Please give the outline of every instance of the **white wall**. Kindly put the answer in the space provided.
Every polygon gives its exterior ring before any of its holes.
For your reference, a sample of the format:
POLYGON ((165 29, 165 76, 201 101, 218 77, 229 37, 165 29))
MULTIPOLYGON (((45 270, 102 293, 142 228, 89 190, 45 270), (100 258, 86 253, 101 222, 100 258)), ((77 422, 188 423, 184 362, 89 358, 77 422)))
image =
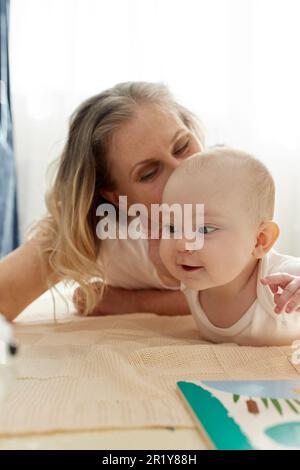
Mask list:
POLYGON ((50 161, 59 154, 66 134, 68 116, 81 100, 121 81, 130 80, 166 81, 181 101, 201 117, 207 129, 210 143, 225 143, 253 151, 268 165, 274 175, 277 186, 276 217, 280 224, 282 233, 277 248, 300 257, 300 193, 298 180, 300 173, 300 131, 299 120, 300 98, 300 72, 299 59, 300 29, 299 24, 300 0, 11 0, 11 71, 16 151, 22 233, 30 222, 37 219, 44 211, 45 172, 50 161))

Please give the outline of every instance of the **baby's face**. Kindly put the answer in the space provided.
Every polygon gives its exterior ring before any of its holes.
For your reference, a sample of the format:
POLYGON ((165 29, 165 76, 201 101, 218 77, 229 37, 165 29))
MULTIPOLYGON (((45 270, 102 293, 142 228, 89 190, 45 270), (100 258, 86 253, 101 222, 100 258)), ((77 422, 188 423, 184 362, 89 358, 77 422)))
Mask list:
MULTIPOLYGON (((193 289, 202 290, 227 284, 236 278, 253 258, 252 253, 256 243, 256 229, 249 222, 249 217, 243 207, 243 199, 241 195, 242 188, 233 187, 230 180, 230 175, 219 177, 209 169, 202 174, 187 174, 180 178, 173 178, 172 183, 167 185, 164 195, 163 202, 169 204, 179 203, 183 208, 183 204, 192 204, 194 209, 199 204, 204 204, 204 226, 196 227, 193 221, 193 230, 197 230, 204 236, 204 244, 202 248, 192 251, 186 250, 186 244, 194 240, 176 239, 171 234, 169 239, 162 239, 160 243, 160 255, 166 267, 174 277, 180 280, 187 286, 193 289)), ((171 216, 171 232, 173 231, 171 216)))

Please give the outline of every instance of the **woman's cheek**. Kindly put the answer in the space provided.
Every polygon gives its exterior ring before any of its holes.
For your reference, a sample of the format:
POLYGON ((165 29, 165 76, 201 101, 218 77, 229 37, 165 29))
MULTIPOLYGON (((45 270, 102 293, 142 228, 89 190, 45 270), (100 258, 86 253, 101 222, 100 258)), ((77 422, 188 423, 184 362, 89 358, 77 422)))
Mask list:
POLYGON ((149 212, 149 216, 150 218, 152 204, 157 204, 157 205, 161 204, 162 192, 162 187, 157 185, 158 184, 150 184, 146 187, 144 186, 141 190, 139 200, 147 206, 149 212))
POLYGON ((168 269, 170 269, 174 263, 174 257, 172 247, 172 241, 170 240, 164 240, 164 239, 160 241, 160 245, 159 249, 160 257, 163 263, 167 268, 168 269))

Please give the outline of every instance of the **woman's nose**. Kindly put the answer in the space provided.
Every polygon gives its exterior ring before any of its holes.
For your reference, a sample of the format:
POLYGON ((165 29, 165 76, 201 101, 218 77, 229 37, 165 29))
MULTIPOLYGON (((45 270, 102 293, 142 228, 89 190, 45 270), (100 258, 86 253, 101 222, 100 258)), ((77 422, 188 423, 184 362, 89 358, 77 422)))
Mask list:
POLYGON ((177 159, 173 157, 175 156, 170 156, 168 160, 168 167, 169 167, 171 171, 173 171, 179 166, 181 162, 177 159))
POLYGON ((168 178, 173 172, 180 164, 181 162, 177 160, 172 156, 171 156, 166 160, 165 161, 166 177, 168 178))

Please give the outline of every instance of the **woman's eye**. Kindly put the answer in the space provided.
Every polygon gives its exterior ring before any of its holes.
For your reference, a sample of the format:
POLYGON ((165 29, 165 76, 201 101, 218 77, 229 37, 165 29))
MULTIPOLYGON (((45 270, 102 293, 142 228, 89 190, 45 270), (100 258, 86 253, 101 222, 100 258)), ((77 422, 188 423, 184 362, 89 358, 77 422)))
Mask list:
POLYGON ((185 144, 181 146, 177 149, 174 152, 175 155, 177 155, 181 153, 186 150, 189 144, 189 139, 185 144))
POLYGON ((144 181, 150 179, 157 173, 158 169, 157 168, 155 169, 150 170, 144 174, 140 177, 139 181, 144 181))
POLYGON ((203 234, 207 234, 212 233, 217 230, 216 228, 208 226, 202 226, 204 227, 200 227, 198 231, 203 234))

